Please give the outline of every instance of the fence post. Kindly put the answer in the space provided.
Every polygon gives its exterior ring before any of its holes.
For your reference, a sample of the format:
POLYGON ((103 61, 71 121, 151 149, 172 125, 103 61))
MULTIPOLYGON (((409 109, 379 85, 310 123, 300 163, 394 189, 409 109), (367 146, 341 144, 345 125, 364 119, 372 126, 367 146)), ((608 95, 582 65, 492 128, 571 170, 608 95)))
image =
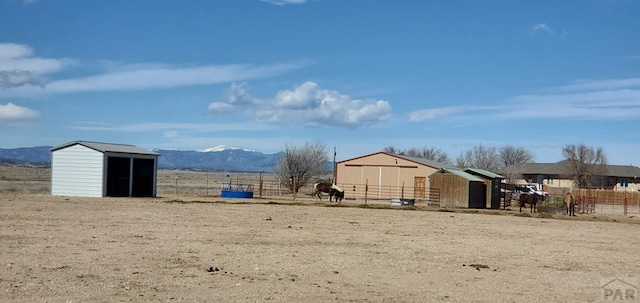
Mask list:
POLYGON ((175 185, 176 197, 178 194, 178 176, 176 176, 175 179, 175 185))
POLYGON ((297 176, 293 178, 293 200, 295 200, 297 195, 297 176))
POLYGON ((205 197, 208 196, 208 176, 205 176, 206 184, 205 188, 206 194, 205 192, 205 197))
POLYGON ((401 199, 404 199, 404 182, 402 183, 401 192, 401 199))
POLYGON ((368 188, 368 179, 366 179, 365 184, 365 191, 364 200, 365 204, 367 204, 368 188))
POLYGON ((263 172, 260 172, 259 179, 259 197, 262 198, 263 186, 263 175, 262 177, 263 172))
POLYGON ((628 202, 626 193, 625 191, 624 202, 624 216, 627 217, 628 213, 628 202))

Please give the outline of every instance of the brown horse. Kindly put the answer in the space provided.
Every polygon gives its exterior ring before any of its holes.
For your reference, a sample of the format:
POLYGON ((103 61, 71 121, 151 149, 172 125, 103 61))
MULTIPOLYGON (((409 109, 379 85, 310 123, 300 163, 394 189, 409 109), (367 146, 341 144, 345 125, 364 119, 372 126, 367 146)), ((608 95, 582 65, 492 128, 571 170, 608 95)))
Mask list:
POLYGON ((575 216, 575 198, 572 194, 571 192, 567 192, 564 197, 564 202, 566 206, 566 211, 567 215, 571 216, 575 216))
POLYGON ((534 193, 520 193, 518 201, 519 201, 520 211, 521 213, 524 206, 526 209, 526 204, 530 204, 531 209, 531 213, 533 213, 537 212, 537 204, 540 196, 534 193))
POLYGON ((322 199, 321 193, 323 192, 329 194, 329 201, 332 201, 334 196, 336 197, 335 201, 337 202, 341 202, 344 197, 344 192, 341 188, 334 184, 320 183, 316 183, 315 185, 314 183, 315 194, 319 197, 317 198, 322 199))

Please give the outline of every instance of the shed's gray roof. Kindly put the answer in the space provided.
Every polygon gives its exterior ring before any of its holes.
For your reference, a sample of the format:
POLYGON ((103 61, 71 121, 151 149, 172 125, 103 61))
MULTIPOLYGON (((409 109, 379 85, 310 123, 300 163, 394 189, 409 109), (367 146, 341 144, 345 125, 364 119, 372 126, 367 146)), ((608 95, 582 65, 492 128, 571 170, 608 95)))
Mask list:
POLYGON ((507 178, 503 176, 489 171, 477 168, 465 168, 464 171, 467 172, 471 171, 488 178, 495 179, 505 179, 507 178))
POLYGON ((441 168, 440 171, 435 172, 434 174, 443 173, 449 173, 463 178, 467 180, 468 181, 480 182, 484 182, 484 180, 478 177, 468 173, 460 169, 456 168, 441 168))
POLYGON ((140 148, 133 145, 120 144, 106 143, 86 141, 74 141, 51 148, 51 152, 68 147, 79 144, 103 153, 107 152, 132 154, 153 155, 158 156, 159 154, 155 152, 140 148))
MULTIPOLYGON (((528 163, 513 165, 503 169, 502 172, 508 172, 531 175, 535 174, 540 175, 571 175, 572 171, 568 159, 554 163, 528 163)), ((640 177, 640 168, 630 165, 606 165, 607 171, 606 176, 619 177, 629 177, 633 178, 640 177)))

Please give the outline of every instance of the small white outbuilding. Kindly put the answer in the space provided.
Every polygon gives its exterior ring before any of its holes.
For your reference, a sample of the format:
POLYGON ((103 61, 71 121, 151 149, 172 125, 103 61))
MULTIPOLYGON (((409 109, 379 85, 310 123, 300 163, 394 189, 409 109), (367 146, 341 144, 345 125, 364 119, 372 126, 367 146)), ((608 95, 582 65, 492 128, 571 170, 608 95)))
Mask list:
POLYGON ((130 145, 105 143, 85 141, 72 141, 52 148, 51 185, 51 194, 57 196, 110 197, 155 197, 157 181, 157 159, 160 154, 130 145))

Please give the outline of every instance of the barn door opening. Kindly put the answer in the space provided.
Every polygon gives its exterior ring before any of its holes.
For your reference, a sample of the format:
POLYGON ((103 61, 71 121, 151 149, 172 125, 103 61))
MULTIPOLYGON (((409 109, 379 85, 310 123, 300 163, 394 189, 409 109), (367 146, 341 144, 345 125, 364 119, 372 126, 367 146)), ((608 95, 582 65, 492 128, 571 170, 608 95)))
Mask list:
POLYGON ((423 177, 417 176, 415 177, 414 178, 414 198, 418 199, 421 198, 423 199, 426 198, 426 177, 423 177))
POLYGON ((154 171, 155 165, 153 159, 133 159, 133 165, 132 196, 137 197, 153 197, 154 179, 154 171))
POLYGON ((130 167, 131 163, 130 158, 118 157, 108 157, 107 163, 107 183, 106 196, 117 197, 125 197, 129 196, 130 178, 130 167))

